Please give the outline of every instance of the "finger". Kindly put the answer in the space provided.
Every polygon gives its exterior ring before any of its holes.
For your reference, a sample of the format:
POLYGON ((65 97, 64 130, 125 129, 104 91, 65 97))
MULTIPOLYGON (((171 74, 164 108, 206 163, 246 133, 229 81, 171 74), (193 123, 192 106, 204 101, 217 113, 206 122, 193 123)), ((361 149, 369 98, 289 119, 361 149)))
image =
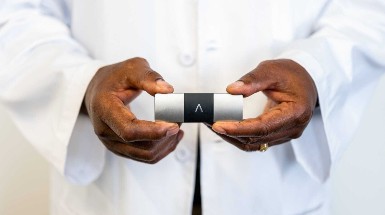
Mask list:
MULTIPOLYGON (((279 133, 277 135, 273 135, 266 138, 254 138, 254 140, 251 140, 251 138, 239 137, 223 135, 224 134, 217 133, 222 139, 231 144, 244 151, 258 151, 260 148, 260 144, 267 143, 271 146, 272 146, 284 143, 299 137, 301 133, 300 130, 302 129, 293 128, 295 129, 290 130, 290 134, 294 134, 292 136, 288 135, 289 132, 279 133), (291 136, 288 139, 287 136, 291 136)), ((210 124, 204 123, 210 128, 211 128, 210 124)))
POLYGON ((137 148, 131 145, 126 144, 116 141, 107 141, 102 143, 106 146, 108 150, 119 156, 137 161, 146 163, 150 163, 150 160, 152 160, 152 158, 149 150, 145 150, 140 148, 137 148))
POLYGON ((233 145, 239 149, 243 151, 254 151, 259 150, 259 145, 253 144, 249 144, 242 140, 239 140, 242 138, 238 138, 225 135, 219 134, 220 137, 227 142, 233 145))
POLYGON ((140 141, 127 144, 115 141, 109 141, 105 143, 106 147, 111 151, 116 154, 123 157, 135 160, 141 162, 153 164, 161 160, 176 148, 177 144, 179 143, 183 136, 183 131, 180 131, 179 133, 164 139, 160 141, 153 141, 157 147, 150 149, 144 149, 138 146, 142 145, 147 143, 140 141))
POLYGON ((241 138, 234 137, 221 134, 218 134, 221 138, 227 142, 237 146, 239 148, 243 147, 240 145, 244 145, 244 143, 241 139, 241 138))
POLYGON ((167 156, 169 154, 175 150, 177 146, 183 138, 184 134, 183 130, 180 130, 176 136, 175 134, 172 138, 174 139, 172 141, 162 140, 161 141, 160 145, 162 145, 161 149, 152 162, 155 163, 159 162, 161 160, 167 156))
POLYGON ((222 138, 233 145, 240 149, 244 151, 259 151, 260 149, 261 144, 267 143, 269 147, 270 147, 284 143, 285 143, 291 140, 290 138, 285 138, 275 139, 274 141, 268 142, 260 142, 248 143, 241 141, 236 140, 232 138, 227 137, 227 139, 225 135, 222 138))
MULTIPOLYGON (((104 127, 108 127, 98 132, 97 134, 99 139, 103 142, 107 142, 111 141, 118 142, 125 144, 131 145, 134 147, 136 147, 145 150, 149 150, 155 147, 156 147, 157 142, 155 141, 128 141, 124 140, 117 135, 114 131, 107 126, 104 127)), ((168 137, 164 137, 163 139, 167 138, 168 137)))
POLYGON ((229 141, 227 142, 234 140, 234 141, 242 143, 245 142, 244 138, 233 136, 226 135, 219 133, 212 129, 212 124, 208 123, 204 123, 208 128, 214 132, 219 136, 226 141, 229 141))
POLYGON ((268 71, 260 65, 257 68, 243 76, 237 81, 227 86, 227 92, 234 95, 242 95, 246 97, 247 97, 257 92, 268 89, 273 89, 277 84, 276 78, 271 78, 272 74, 270 73, 273 71, 268 71))
POLYGON ((232 136, 243 137, 256 137, 254 136, 263 137, 267 136, 278 131, 290 128, 296 125, 299 126, 303 124, 297 120, 302 117, 297 116, 298 113, 294 110, 293 104, 289 103, 282 103, 266 112, 257 118, 242 120, 244 121, 236 122, 218 121, 212 126, 213 130, 219 133, 232 136))
POLYGON ((302 127, 300 128, 294 127, 290 129, 286 129, 279 132, 273 133, 265 137, 246 137, 238 138, 242 143, 246 144, 250 144, 257 145, 265 143, 273 143, 277 141, 285 139, 285 140, 289 140, 298 138, 301 136, 303 128, 302 127))
POLYGON ((176 137, 178 140, 178 137, 182 138, 184 133, 182 130, 179 130, 176 134, 169 136, 167 136, 161 139, 152 141, 139 141, 123 142, 125 143, 133 146, 137 148, 140 148, 144 150, 149 150, 157 154, 165 149, 168 149, 170 146, 170 141, 174 140, 176 137))
MULTIPOLYGON (((235 145, 242 150, 251 152, 252 151, 260 151, 261 145, 265 143, 252 144, 254 143, 250 143, 246 144, 241 144, 235 145)), ((290 141, 290 139, 284 138, 280 139, 279 139, 272 142, 264 142, 268 144, 268 147, 270 147, 285 143, 289 141, 290 141)))
MULTIPOLYGON (((133 156, 137 159, 134 160, 139 160, 143 162, 145 159, 139 157, 143 155, 153 156, 156 162, 163 158, 174 150, 182 138, 185 133, 181 130, 176 134, 169 137, 166 137, 160 140, 156 141, 142 141, 126 142, 120 138, 107 126, 104 126, 108 128, 106 128, 103 134, 98 136, 101 141, 111 150, 114 150, 116 154, 119 154, 120 156, 129 157, 132 152, 133 156), (175 137, 177 141, 175 143, 175 137)), ((150 157, 146 157, 148 162, 152 160, 147 158, 150 157)))
POLYGON ((118 97, 125 105, 130 103, 131 102, 140 95, 142 91, 140 90, 134 90, 128 89, 130 90, 118 91, 114 91, 110 93, 118 97))
POLYGON ((167 136, 171 136, 179 132, 179 127, 177 123, 160 122, 153 122, 141 120, 136 119, 135 115, 117 98, 113 98, 109 100, 111 104, 106 104, 106 107, 104 107, 101 119, 105 123, 122 139, 127 142, 134 141, 154 140, 158 140, 163 138, 167 136))
POLYGON ((130 85, 137 89, 143 90, 153 96, 157 93, 172 93, 174 90, 172 86, 164 80, 162 76, 158 73, 152 70, 146 60, 142 58, 134 58, 127 61, 125 65, 127 73, 127 80, 130 85))
MULTIPOLYGON (((120 137, 111 129, 107 126, 106 125, 107 128, 97 133, 99 139, 103 142, 111 142, 109 141, 117 142, 130 145, 144 150, 148 150, 154 147, 155 147, 156 143, 155 141, 128 141, 124 140, 120 137)), ((166 138, 168 137, 164 137, 163 139, 166 138)))

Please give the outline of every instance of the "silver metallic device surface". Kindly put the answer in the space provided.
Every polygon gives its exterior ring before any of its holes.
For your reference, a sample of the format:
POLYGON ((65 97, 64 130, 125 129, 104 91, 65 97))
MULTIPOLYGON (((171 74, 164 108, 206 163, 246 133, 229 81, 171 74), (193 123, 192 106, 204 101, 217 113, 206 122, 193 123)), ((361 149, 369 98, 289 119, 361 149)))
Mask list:
POLYGON ((235 120, 239 121, 243 119, 243 96, 241 95, 219 94, 214 94, 214 122, 222 120, 235 120))
POLYGON ((156 94, 155 97, 155 118, 156 120, 160 120, 172 122, 183 122, 184 120, 184 94, 156 94))

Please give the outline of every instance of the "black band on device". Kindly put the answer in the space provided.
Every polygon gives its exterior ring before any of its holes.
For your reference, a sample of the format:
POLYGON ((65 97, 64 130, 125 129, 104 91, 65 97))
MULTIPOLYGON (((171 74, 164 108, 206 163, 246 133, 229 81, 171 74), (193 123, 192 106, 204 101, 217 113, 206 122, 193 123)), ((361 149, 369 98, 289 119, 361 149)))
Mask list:
POLYGON ((214 97, 212 93, 185 93, 184 96, 184 122, 209 122, 209 123, 213 122, 214 110, 214 97))

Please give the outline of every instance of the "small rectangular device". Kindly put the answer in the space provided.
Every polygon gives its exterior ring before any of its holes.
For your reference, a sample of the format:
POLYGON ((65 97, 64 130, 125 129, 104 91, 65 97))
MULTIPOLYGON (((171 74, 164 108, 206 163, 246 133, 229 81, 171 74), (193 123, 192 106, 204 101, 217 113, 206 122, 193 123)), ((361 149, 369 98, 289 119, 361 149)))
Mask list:
POLYGON ((241 95, 220 94, 206 93, 186 93, 182 94, 155 94, 155 120, 161 120, 171 122, 206 122, 210 123, 222 120, 234 120, 239 121, 243 119, 243 96, 241 95))

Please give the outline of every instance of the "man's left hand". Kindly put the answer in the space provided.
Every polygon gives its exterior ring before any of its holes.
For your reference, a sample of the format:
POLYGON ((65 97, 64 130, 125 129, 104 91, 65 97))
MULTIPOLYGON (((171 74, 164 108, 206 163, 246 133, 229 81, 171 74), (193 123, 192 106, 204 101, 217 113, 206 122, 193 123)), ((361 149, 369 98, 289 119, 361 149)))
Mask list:
POLYGON ((252 118, 237 122, 223 121, 219 121, 215 123, 210 127, 224 139, 244 151, 253 151, 260 150, 261 144, 267 144, 271 146, 283 143, 295 138, 299 138, 306 127, 310 120, 317 101, 317 90, 314 81, 305 69, 300 65, 292 60, 284 59, 263 61, 258 67, 227 87, 227 92, 234 95, 243 95, 245 98, 257 92, 262 91, 268 98, 264 113, 256 118, 252 118))

